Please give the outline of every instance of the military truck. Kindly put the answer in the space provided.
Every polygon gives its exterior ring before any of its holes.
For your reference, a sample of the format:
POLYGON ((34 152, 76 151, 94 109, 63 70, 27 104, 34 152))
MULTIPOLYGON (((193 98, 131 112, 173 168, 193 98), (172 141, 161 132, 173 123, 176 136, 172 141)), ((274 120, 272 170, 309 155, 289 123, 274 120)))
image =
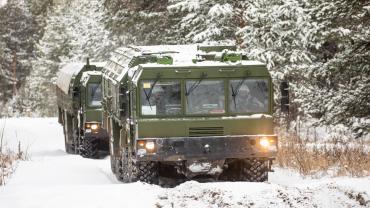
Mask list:
POLYGON ((65 139, 65 148, 67 153, 74 154, 78 154, 88 158, 97 158, 102 155, 108 154, 109 146, 109 138, 106 130, 102 129, 102 110, 101 101, 102 97, 101 82, 101 70, 104 63, 90 64, 88 60, 87 63, 70 63, 60 69, 57 80, 56 92, 57 96, 58 114, 58 121, 63 127, 65 139))
POLYGON ((171 46, 134 46, 117 49, 112 57, 103 69, 103 124, 110 134, 110 145, 111 167, 117 178, 123 182, 142 181, 150 183, 158 183, 159 177, 194 179, 209 178, 217 180, 238 181, 255 181, 259 182, 268 180, 268 172, 277 153, 277 138, 273 130, 273 86, 270 75, 265 64, 250 60, 241 52, 237 51, 235 46, 214 46, 175 45, 171 46))

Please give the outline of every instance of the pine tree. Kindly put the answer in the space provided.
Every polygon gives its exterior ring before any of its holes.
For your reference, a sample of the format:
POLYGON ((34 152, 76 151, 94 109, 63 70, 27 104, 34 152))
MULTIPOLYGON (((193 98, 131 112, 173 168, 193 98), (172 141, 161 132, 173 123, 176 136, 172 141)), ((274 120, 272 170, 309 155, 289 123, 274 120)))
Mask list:
POLYGON ((195 43, 214 42, 219 41, 229 43, 234 42, 237 22, 235 16, 238 4, 239 1, 217 0, 216 1, 206 0, 193 1, 191 0, 169 0, 170 4, 168 8, 172 22, 171 32, 169 35, 173 37, 177 44, 182 43, 195 43))
POLYGON ((291 89, 295 98, 293 102, 297 112, 307 118, 312 117, 319 119, 324 124, 345 124, 355 130, 358 136, 363 135, 370 126, 366 121, 370 116, 369 79, 369 30, 369 15, 368 4, 362 1, 346 0, 315 1, 307 0, 276 0, 272 1, 260 0, 244 4, 245 10, 243 17, 246 25, 239 30, 238 35, 243 40, 242 44, 249 53, 250 58, 261 60, 267 63, 273 75, 277 80, 288 79, 291 83, 291 89))
POLYGON ((0 8, 0 16, 2 17, 0 20, 0 37, 1 51, 2 55, 0 59, 0 70, 1 68, 0 77, 1 85, 0 102, 4 103, 17 93, 17 91, 21 84, 29 73, 31 68, 31 63, 33 55, 34 45, 35 42, 38 37, 37 34, 38 29, 37 24, 33 15, 30 11, 30 6, 27 1, 21 0, 8 0, 7 4, 0 8))
POLYGON ((151 1, 143 0, 105 0, 104 4, 108 12, 108 17, 106 21, 107 28, 111 31, 114 41, 119 45, 145 45, 166 44, 171 23, 168 12, 167 13, 168 0, 151 1))
POLYGON ((109 55, 112 43, 109 39, 109 33, 105 30, 103 22, 103 5, 98 1, 69 1, 56 5, 48 13, 48 17, 45 24, 45 32, 42 38, 37 45, 35 52, 36 56, 31 73, 15 99, 9 103, 16 110, 16 114, 23 114, 31 116, 52 116, 56 115, 56 108, 55 83, 58 70, 63 64, 71 62, 81 62, 87 57, 97 61, 104 61, 109 55))

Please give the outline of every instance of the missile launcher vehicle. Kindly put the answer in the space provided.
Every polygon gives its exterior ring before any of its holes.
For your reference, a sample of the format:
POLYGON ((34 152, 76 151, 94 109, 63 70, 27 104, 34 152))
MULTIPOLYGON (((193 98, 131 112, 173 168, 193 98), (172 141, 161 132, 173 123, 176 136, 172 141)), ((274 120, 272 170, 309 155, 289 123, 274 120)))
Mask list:
POLYGON ((91 64, 87 63, 72 63, 68 64, 59 71, 56 88, 58 111, 58 121, 63 127, 65 139, 65 148, 67 153, 74 154, 78 154, 88 158, 97 158, 101 155, 107 154, 109 138, 106 130, 102 129, 102 110, 101 101, 102 97, 101 80, 102 76, 101 71, 103 63, 91 64))
POLYGON ((166 45, 168 46, 137 46, 118 48, 103 69, 102 87, 103 91, 103 128, 107 129, 110 138, 109 145, 112 170, 118 179, 124 182, 142 181, 156 184, 161 177, 194 179, 203 177, 229 181, 266 181, 273 161, 277 154, 278 137, 274 134, 273 113, 273 83, 265 64, 250 60, 233 46, 166 45))

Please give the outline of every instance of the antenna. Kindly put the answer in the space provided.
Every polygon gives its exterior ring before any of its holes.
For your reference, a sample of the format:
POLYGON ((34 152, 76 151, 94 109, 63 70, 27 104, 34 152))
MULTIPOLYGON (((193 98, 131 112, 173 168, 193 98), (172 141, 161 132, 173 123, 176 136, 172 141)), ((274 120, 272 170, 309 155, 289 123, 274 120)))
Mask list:
POLYGON ((89 66, 90 65, 89 62, 89 57, 87 57, 86 60, 86 65, 89 66))

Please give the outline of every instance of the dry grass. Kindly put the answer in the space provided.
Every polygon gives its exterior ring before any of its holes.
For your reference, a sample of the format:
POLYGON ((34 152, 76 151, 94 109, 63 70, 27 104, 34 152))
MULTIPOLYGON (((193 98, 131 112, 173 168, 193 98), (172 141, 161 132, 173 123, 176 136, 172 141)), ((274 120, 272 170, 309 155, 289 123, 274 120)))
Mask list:
POLYGON ((370 144, 360 139, 351 138, 347 135, 342 135, 345 140, 341 140, 341 136, 340 134, 334 137, 329 141, 323 142, 318 142, 316 138, 300 138, 296 132, 287 133, 282 131, 279 136, 280 140, 278 157, 276 161, 279 166, 291 168, 298 170, 303 175, 315 176, 322 174, 328 174, 334 176, 351 176, 355 177, 370 176, 370 144))
POLYGON ((21 144, 19 141, 17 151, 10 150, 10 149, 6 147, 4 140, 5 122, 1 130, 0 135, 0 186, 6 184, 6 180, 15 170, 17 161, 22 160, 26 160, 27 158, 27 154, 24 150, 23 152, 21 144))

